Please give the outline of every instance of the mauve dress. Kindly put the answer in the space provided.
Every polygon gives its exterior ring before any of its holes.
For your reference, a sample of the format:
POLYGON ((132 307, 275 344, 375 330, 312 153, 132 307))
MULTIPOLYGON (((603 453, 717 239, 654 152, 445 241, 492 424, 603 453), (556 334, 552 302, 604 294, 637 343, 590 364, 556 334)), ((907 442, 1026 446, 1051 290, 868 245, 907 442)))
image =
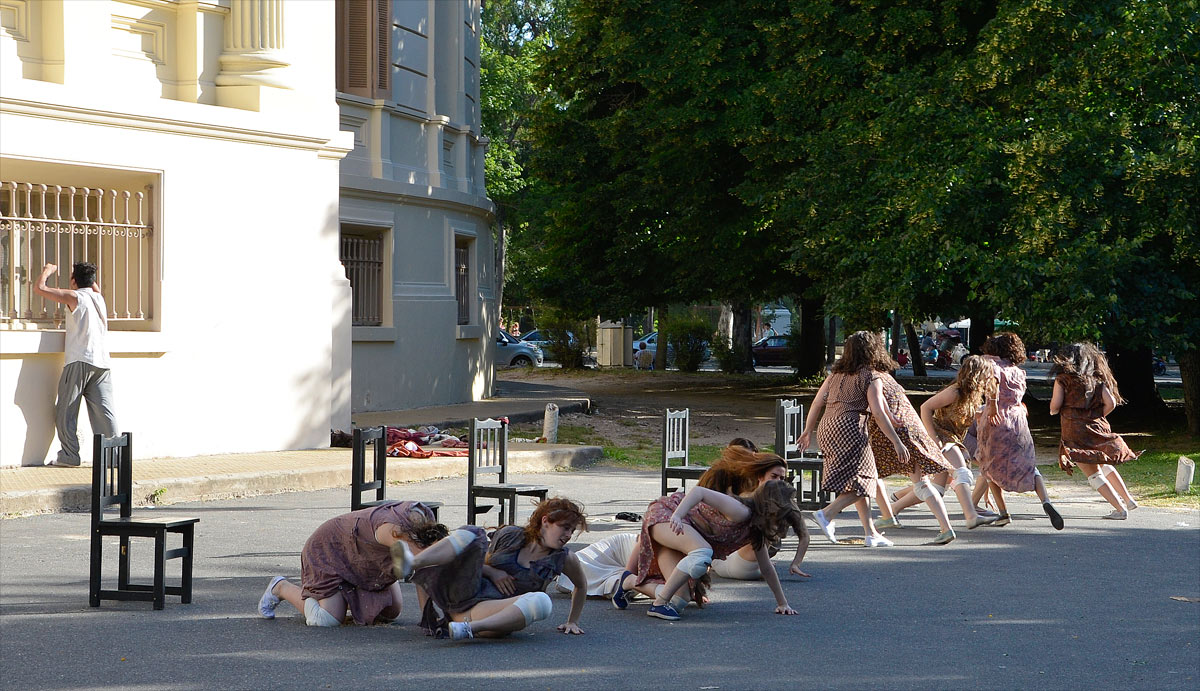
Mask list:
POLYGON ((393 604, 389 587, 396 581, 389 547, 376 542, 375 531, 384 524, 394 524, 405 530, 410 524, 410 512, 419 511, 429 521, 435 520, 432 511, 418 502, 393 502, 340 515, 325 522, 309 537, 301 554, 301 577, 302 597, 320 600, 341 592, 356 623, 362 625, 374 623, 384 609, 393 604))
POLYGON ((1104 406, 1102 391, 1104 384, 1097 381, 1089 397, 1084 381, 1079 376, 1064 373, 1058 375, 1056 381, 1063 387, 1064 395, 1063 405, 1060 410, 1061 426, 1060 455, 1073 462, 1099 465, 1106 464, 1116 465, 1138 458, 1142 452, 1134 453, 1120 435, 1114 434, 1103 412, 1104 406))
POLYGON ((490 543, 484 530, 478 526, 466 525, 458 529, 473 532, 475 537, 453 561, 441 566, 421 569, 413 573, 412 581, 423 589, 428 596, 420 624, 421 629, 429 636, 446 637, 450 614, 467 611, 480 602, 505 599, 530 592, 543 591, 563 570, 569 550, 558 550, 525 566, 519 565, 517 557, 526 540, 522 526, 505 526, 496 531, 490 543), (482 573, 485 564, 504 571, 515 579, 514 595, 505 595, 482 573))
POLYGON ((824 413, 817 429, 818 446, 824 457, 821 489, 838 494, 851 492, 860 497, 874 497, 878 477, 868 432, 867 419, 870 415, 867 402, 867 390, 873 380, 882 374, 866 367, 852 374, 830 374, 824 413))
MULTIPOLYGON (((751 530, 749 518, 742 521, 732 521, 715 508, 701 502, 684 516, 683 522, 695 528, 713 549, 713 559, 724 559, 751 541, 751 530)), ((682 490, 650 502, 643 519, 637 565, 637 584, 648 583, 666 583, 657 561, 659 546, 650 536, 651 527, 660 523, 669 523, 671 516, 686 496, 682 490)))
POLYGON ((1026 389, 1025 372, 1007 360, 986 355, 998 380, 997 406, 1001 421, 999 425, 992 424, 986 407, 977 420, 978 447, 975 458, 985 476, 1006 491, 1023 492, 1035 489, 1036 453, 1029 427, 1027 410, 1021 401, 1026 389))
POLYGON ((890 375, 885 373, 880 375, 886 405, 901 424, 896 430, 898 436, 911 455, 908 464, 900 462, 894 447, 873 416, 868 419, 869 438, 879 478, 899 473, 906 475, 915 471, 925 475, 931 475, 943 472, 953 472, 953 468, 945 461, 938 444, 926 431, 919 415, 905 394, 903 387, 890 375))

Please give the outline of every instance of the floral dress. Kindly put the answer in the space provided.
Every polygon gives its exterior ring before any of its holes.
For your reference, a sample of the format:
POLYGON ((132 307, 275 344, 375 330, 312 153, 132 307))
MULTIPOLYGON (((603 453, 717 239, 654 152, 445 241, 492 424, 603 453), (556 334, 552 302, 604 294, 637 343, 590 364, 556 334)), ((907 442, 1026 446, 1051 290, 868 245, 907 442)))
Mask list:
POLYGON ((307 540, 301 554, 301 579, 302 597, 322 600, 341 592, 356 623, 363 625, 375 623, 384 609, 392 605, 392 596, 388 589, 396 580, 393 571, 390 548, 376 541, 375 531, 384 524, 394 524, 404 530, 410 525, 413 511, 422 514, 429 521, 435 520, 432 510, 417 502, 395 502, 347 513, 325 521, 307 540))
MULTIPOLYGON (((716 509, 700 502, 685 515, 682 522, 695 528, 713 549, 713 559, 724 559, 751 541, 749 517, 742 521, 733 521, 716 509)), ((681 490, 667 496, 659 498, 650 503, 644 516, 640 539, 637 566, 637 583, 665 583, 665 578, 658 564, 657 558, 660 547, 651 537, 650 530, 656 524, 667 523, 687 493, 681 490)), ((695 593, 693 579, 689 579, 695 593)))
POLYGON ((1061 423, 1060 457, 1074 463, 1101 464, 1119 464, 1138 458, 1142 452, 1133 452, 1120 435, 1114 434, 1103 412, 1104 406, 1102 391, 1104 383, 1096 383, 1090 395, 1082 378, 1065 373, 1058 375, 1056 382, 1062 387, 1064 394, 1063 405, 1059 412, 1061 423))
POLYGON ((953 468, 946 462, 937 443, 927 432, 918 414, 905 394, 902 386, 889 374, 881 374, 884 400, 892 415, 900 421, 900 426, 896 428, 896 433, 911 455, 908 464, 901 463, 894 446, 872 415, 868 420, 869 439, 879 477, 916 472, 926 475, 933 475, 942 472, 952 472, 953 468))
POLYGON ((818 446, 824 457, 822 477, 822 490, 835 493, 851 492, 860 497, 873 497, 878 477, 874 457, 869 439, 867 420, 869 416, 867 400, 868 386, 882 374, 868 368, 863 368, 852 374, 832 373, 830 377, 824 413, 817 429, 818 446))
POLYGON ((450 614, 467 611, 480 602, 504 599, 530 592, 544 591, 563 571, 570 550, 556 550, 524 567, 518 562, 518 553, 527 543, 522 526, 504 526, 495 532, 490 544, 484 530, 478 526, 466 525, 458 529, 473 532, 475 538, 450 563, 441 566, 421 569, 413 573, 412 581, 423 589, 428 596, 420 624, 421 629, 428 635, 445 638, 450 614), (515 579, 515 592, 511 595, 504 595, 482 572, 485 564, 506 572, 515 579))
POLYGON ((977 419, 978 448, 975 457, 985 477, 1007 491, 1026 492, 1035 489, 1036 453, 1029 427, 1027 410, 1021 401, 1026 389, 1025 372, 1007 360, 985 355, 991 364, 998 382, 997 405, 1001 423, 993 426, 986 408, 977 419))

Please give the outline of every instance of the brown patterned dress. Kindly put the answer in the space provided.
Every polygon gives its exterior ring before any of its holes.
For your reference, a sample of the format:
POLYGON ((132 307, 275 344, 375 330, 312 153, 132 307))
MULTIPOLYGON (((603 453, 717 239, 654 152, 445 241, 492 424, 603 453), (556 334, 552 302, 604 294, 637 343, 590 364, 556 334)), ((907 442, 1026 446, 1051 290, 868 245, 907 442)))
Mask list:
POLYGON ((905 394, 902 386, 889 374, 883 373, 879 377, 883 384, 883 395, 887 406, 893 415, 901 424, 896 430, 898 436, 911 455, 907 464, 901 462, 896 453, 895 448, 872 415, 868 420, 869 438, 879 478, 895 474, 907 475, 917 471, 924 475, 932 475, 942 472, 953 472, 953 468, 945 461, 938 444, 927 432, 918 414, 905 394))
POLYGON ((1058 375, 1056 381, 1064 390, 1063 405, 1059 413, 1061 420, 1061 437, 1059 454, 1072 462, 1098 465, 1109 464, 1117 465, 1138 458, 1142 452, 1133 452, 1120 435, 1114 434, 1103 412, 1104 406, 1102 392, 1104 383, 1097 383, 1089 396, 1084 382, 1080 376, 1063 373, 1058 375))
POLYGON ((376 541, 375 531, 384 524, 395 524, 404 530, 410 525, 411 511, 421 512, 429 522, 434 520, 432 510, 417 502, 393 502, 340 515, 325 522, 309 537, 301 554, 301 577, 302 597, 320 600, 341 592, 356 623, 363 625, 375 623, 381 612, 393 603, 389 588, 396 580, 393 572, 390 548, 376 541))
POLYGON ((872 381, 882 374, 866 367, 853 374, 830 374, 824 413, 817 430, 818 446, 824 456, 822 483, 823 490, 840 494, 850 492, 860 497, 874 497, 878 477, 869 437, 867 422, 868 416, 867 391, 872 381))
MULTIPOLYGON (((695 528, 713 549, 713 559, 724 559, 751 541, 749 518, 740 522, 732 521, 716 509, 701 502, 689 511, 682 521, 695 528)), ((644 516, 640 539, 637 566, 637 583, 664 583, 665 578, 657 562, 658 551, 662 548, 650 537, 650 528, 657 524, 669 522, 671 516, 685 497, 685 491, 678 491, 670 495, 659 498, 650 503, 644 516)))

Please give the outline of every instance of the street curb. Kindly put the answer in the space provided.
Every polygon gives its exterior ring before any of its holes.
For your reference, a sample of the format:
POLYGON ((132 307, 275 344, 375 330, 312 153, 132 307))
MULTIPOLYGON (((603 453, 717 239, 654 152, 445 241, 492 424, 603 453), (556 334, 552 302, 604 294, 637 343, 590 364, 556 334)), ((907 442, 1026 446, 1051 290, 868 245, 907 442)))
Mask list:
MULTIPOLYGON (((338 463, 285 471, 228 473, 219 475, 173 478, 134 482, 132 489, 135 506, 148 506, 341 488, 347 489, 347 511, 349 507, 350 463, 338 463)), ((0 515, 6 518, 42 513, 91 511, 91 485, 71 486, 0 494, 0 515)), ((538 473, 590 465, 604 455, 600 446, 561 447, 542 449, 513 449, 511 445, 508 456, 510 473, 538 473)), ((468 460, 464 457, 435 457, 430 459, 390 458, 388 464, 388 484, 412 483, 441 478, 466 476, 468 460)))
MULTIPOLYGON (((415 428, 421 426, 432 426, 443 430, 453 428, 467 428, 471 421, 470 417, 438 420, 425 420, 415 424, 408 424, 388 423, 386 426, 400 428, 415 428)), ((512 423, 539 422, 543 420, 545 414, 544 407, 535 410, 511 412, 503 415, 512 423)), ((557 403, 560 414, 577 413, 589 413, 591 409, 591 400, 586 399, 557 403)), ((402 411, 407 416, 419 413, 420 409, 402 411)), ((360 415, 367 415, 378 416, 386 413, 377 412, 367 412, 360 415)))

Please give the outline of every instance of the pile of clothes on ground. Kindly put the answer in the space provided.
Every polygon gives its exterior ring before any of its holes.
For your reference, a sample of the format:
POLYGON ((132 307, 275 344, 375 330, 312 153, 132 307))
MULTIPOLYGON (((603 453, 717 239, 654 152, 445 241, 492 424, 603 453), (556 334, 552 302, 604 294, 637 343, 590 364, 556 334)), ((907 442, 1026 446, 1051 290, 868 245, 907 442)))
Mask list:
MULTIPOLYGON (((429 458, 434 457, 468 457, 468 442, 456 436, 446 433, 434 426, 427 425, 412 429, 395 428, 391 427, 386 428, 387 455, 393 457, 429 458)), ((351 447, 353 439, 352 434, 339 430, 331 431, 331 447, 351 447)))

